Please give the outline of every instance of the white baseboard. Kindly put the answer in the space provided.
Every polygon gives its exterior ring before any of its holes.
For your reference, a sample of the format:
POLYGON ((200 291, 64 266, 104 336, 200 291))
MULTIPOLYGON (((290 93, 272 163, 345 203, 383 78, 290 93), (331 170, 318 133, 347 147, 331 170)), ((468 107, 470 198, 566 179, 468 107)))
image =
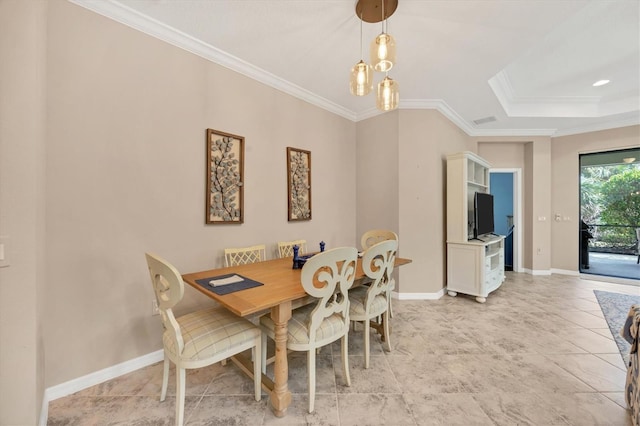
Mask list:
POLYGON ((163 360, 163 350, 159 350, 136 358, 89 374, 45 389, 40 416, 39 425, 46 426, 48 415, 48 406, 49 402, 82 390, 139 369, 163 360))
POLYGON ((392 298, 400 300, 436 300, 441 298, 445 294, 445 290, 444 288, 436 293, 402 293, 392 292, 392 298))
POLYGON ((570 270, 558 269, 552 268, 551 271, 552 274, 557 274, 574 276, 578 276, 580 275, 579 271, 570 270))
POLYGON ((523 270, 524 274, 525 273, 536 276, 547 276, 552 274, 551 270, 533 270, 525 268, 523 270))

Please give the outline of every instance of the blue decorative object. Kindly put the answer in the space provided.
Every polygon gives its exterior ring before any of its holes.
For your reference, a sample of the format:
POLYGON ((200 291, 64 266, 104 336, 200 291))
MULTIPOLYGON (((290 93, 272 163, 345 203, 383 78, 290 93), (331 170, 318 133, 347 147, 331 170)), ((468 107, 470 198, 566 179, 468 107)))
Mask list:
POLYGON ((294 245, 292 248, 293 250, 293 264, 292 268, 295 269, 299 269, 300 267, 298 263, 298 259, 299 247, 298 245, 294 245))
POLYGON ((325 243, 326 242, 322 241, 318 244, 320 244, 320 251, 323 252, 324 252, 325 248, 325 243))
POLYGON ((300 269, 303 267, 307 260, 313 256, 313 254, 308 255, 300 256, 299 256, 295 262, 294 265, 293 269, 300 269))

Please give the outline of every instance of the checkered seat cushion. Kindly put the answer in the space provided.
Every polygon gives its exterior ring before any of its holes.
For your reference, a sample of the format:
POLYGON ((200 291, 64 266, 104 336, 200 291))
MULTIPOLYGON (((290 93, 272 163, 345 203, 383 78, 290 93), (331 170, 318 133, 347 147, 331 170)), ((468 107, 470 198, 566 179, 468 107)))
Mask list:
POLYGON ((166 350, 175 356, 188 361, 197 361, 231 349, 251 341, 260 335, 260 330, 247 320, 236 315, 221 307, 206 309, 187 314, 176 319, 179 324, 184 342, 184 349, 180 355, 171 334, 167 331, 163 334, 163 339, 166 350))
MULTIPOLYGON (((350 307, 350 314, 354 314, 365 315, 365 301, 369 287, 365 286, 360 286, 349 291, 350 307)), ((374 316, 382 314, 387 308, 387 301, 383 295, 379 294, 375 296, 370 308, 369 316, 374 316)))
MULTIPOLYGON (((309 319, 313 310, 317 304, 311 304, 297 309, 292 312, 292 317, 288 323, 288 345, 303 344, 309 344, 309 319)), ((334 314, 324 319, 316 331, 316 342, 329 342, 336 340, 344 335, 344 331, 348 324, 340 314, 334 314)), ((275 328, 273 321, 268 314, 260 318, 261 325, 273 332, 275 328)))

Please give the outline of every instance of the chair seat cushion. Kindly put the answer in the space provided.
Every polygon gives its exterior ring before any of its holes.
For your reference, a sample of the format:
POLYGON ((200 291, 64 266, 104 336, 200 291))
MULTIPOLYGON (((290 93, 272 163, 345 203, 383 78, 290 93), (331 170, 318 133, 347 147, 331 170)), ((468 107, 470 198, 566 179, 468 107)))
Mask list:
POLYGON ((180 326, 185 348, 180 354, 169 332, 165 331, 163 335, 163 342, 166 350, 185 361, 195 361, 209 358, 218 354, 231 350, 236 347, 252 341, 260 336, 260 330, 249 321, 234 314, 221 306, 189 313, 176 319, 180 326))
MULTIPOLYGON (((310 316, 312 311, 317 306, 315 303, 293 310, 291 318, 288 323, 288 332, 287 343, 296 345, 309 343, 309 332, 310 316)), ((316 342, 324 342, 336 340, 344 335, 348 330, 348 324, 345 324, 344 318, 339 314, 333 314, 323 320, 321 324, 316 331, 316 342)), ((267 330, 268 334, 273 336, 275 325, 273 321, 269 315, 265 315, 260 318, 260 325, 267 330)))
MULTIPOLYGON (((367 292, 370 288, 367 286, 359 286, 349 291, 350 309, 350 315, 361 317, 365 315, 365 303, 367 292)), ((386 299, 383 295, 379 294, 375 296, 369 310, 369 317, 375 317, 387 311, 388 303, 386 299)))

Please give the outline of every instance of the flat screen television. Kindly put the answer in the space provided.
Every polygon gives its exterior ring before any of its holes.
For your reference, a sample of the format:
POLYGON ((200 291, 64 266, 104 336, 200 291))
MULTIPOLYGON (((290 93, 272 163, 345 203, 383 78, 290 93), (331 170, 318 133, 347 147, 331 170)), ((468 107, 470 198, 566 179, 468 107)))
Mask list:
POLYGON ((494 231, 494 198, 492 194, 476 192, 474 198, 474 238, 478 238, 479 236, 495 232, 494 231))

